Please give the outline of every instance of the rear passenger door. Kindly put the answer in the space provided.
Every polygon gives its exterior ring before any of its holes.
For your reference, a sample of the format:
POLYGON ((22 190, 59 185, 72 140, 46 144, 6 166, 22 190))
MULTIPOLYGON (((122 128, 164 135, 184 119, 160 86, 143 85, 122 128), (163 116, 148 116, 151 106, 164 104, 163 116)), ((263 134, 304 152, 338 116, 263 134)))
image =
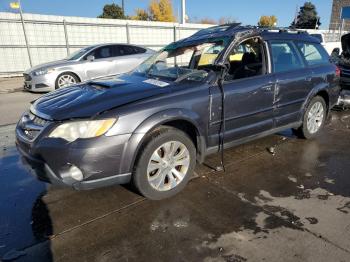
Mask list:
POLYGON ((275 127, 279 127, 294 123, 300 120, 300 113, 304 102, 308 94, 312 88, 312 72, 306 66, 302 58, 295 45, 292 41, 284 40, 269 40, 271 58, 272 56, 272 69, 275 75, 276 83, 274 98, 274 115, 275 127))
POLYGON ((132 46, 128 45, 115 45, 113 46, 115 57, 113 63, 113 70, 112 74, 120 74, 129 72, 135 68, 142 62, 143 62, 145 56, 144 54, 147 50, 141 47, 132 46))

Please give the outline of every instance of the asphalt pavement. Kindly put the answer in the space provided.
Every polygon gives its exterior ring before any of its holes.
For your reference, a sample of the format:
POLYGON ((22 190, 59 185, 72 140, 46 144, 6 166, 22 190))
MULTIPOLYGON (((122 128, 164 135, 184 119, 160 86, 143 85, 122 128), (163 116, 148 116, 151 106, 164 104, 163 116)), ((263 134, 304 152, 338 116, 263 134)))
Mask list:
POLYGON ((137 194, 128 186, 116 186, 87 191, 74 191, 68 188, 57 188, 37 181, 23 165, 14 145, 14 125, 1 125, 0 132, 0 257, 4 261, 212 261, 350 261, 350 111, 332 113, 331 120, 319 138, 312 140, 304 140, 294 137, 289 130, 225 151, 226 172, 215 172, 210 167, 219 164, 218 156, 214 155, 208 158, 205 165, 197 165, 196 176, 180 194, 172 198, 160 201, 149 201, 137 194))

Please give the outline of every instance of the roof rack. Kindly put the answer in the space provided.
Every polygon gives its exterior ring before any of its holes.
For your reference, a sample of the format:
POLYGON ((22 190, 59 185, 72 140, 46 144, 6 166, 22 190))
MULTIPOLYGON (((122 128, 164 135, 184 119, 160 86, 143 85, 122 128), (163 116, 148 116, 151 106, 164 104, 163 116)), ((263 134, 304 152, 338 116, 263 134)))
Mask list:
POLYGON ((271 32, 288 33, 306 34, 308 34, 308 32, 307 31, 293 28, 285 27, 257 27, 264 31, 271 32))
POLYGON ((241 25, 241 23, 227 23, 229 24, 224 24, 211 27, 200 30, 193 35, 201 35, 212 34, 227 31, 235 28, 241 25))

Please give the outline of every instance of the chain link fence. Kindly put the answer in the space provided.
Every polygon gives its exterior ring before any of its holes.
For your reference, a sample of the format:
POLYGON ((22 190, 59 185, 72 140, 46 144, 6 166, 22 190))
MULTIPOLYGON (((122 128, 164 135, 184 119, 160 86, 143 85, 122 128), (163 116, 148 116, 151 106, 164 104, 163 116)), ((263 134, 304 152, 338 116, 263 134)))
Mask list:
POLYGON ((169 43, 189 36, 201 29, 208 27, 210 25, 194 24, 181 25, 177 23, 106 19, 75 17, 54 16, 31 14, 24 14, 24 27, 19 14, 0 12, 0 76, 8 76, 19 75, 26 69, 32 66, 51 61, 62 59, 71 53, 83 47, 90 45, 104 43, 130 43, 150 48, 157 50, 169 43), (25 35, 28 37, 26 42, 25 35))

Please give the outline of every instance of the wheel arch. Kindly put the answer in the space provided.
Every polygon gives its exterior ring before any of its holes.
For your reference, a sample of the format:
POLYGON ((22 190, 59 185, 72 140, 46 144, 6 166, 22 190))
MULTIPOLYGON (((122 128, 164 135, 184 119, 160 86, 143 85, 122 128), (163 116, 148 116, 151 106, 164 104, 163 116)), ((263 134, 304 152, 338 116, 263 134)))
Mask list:
POLYGON ((56 85, 58 80, 58 79, 61 75, 66 74, 71 74, 75 76, 76 78, 77 76, 78 81, 81 82, 81 78, 76 72, 69 70, 65 70, 61 72, 60 72, 56 78, 55 83, 56 85))
POLYGON ((178 129, 186 133, 190 137, 194 144, 196 148, 197 154, 197 162, 204 162, 206 145, 205 135, 203 129, 198 121, 200 117, 193 112, 186 112, 182 109, 175 109, 158 113, 148 118, 139 125, 133 133, 126 149, 124 152, 125 154, 122 158, 128 161, 123 161, 124 165, 128 162, 128 166, 123 166, 121 171, 124 172, 132 170, 139 156, 141 148, 147 140, 149 136, 153 131, 162 126, 170 126, 178 129))

